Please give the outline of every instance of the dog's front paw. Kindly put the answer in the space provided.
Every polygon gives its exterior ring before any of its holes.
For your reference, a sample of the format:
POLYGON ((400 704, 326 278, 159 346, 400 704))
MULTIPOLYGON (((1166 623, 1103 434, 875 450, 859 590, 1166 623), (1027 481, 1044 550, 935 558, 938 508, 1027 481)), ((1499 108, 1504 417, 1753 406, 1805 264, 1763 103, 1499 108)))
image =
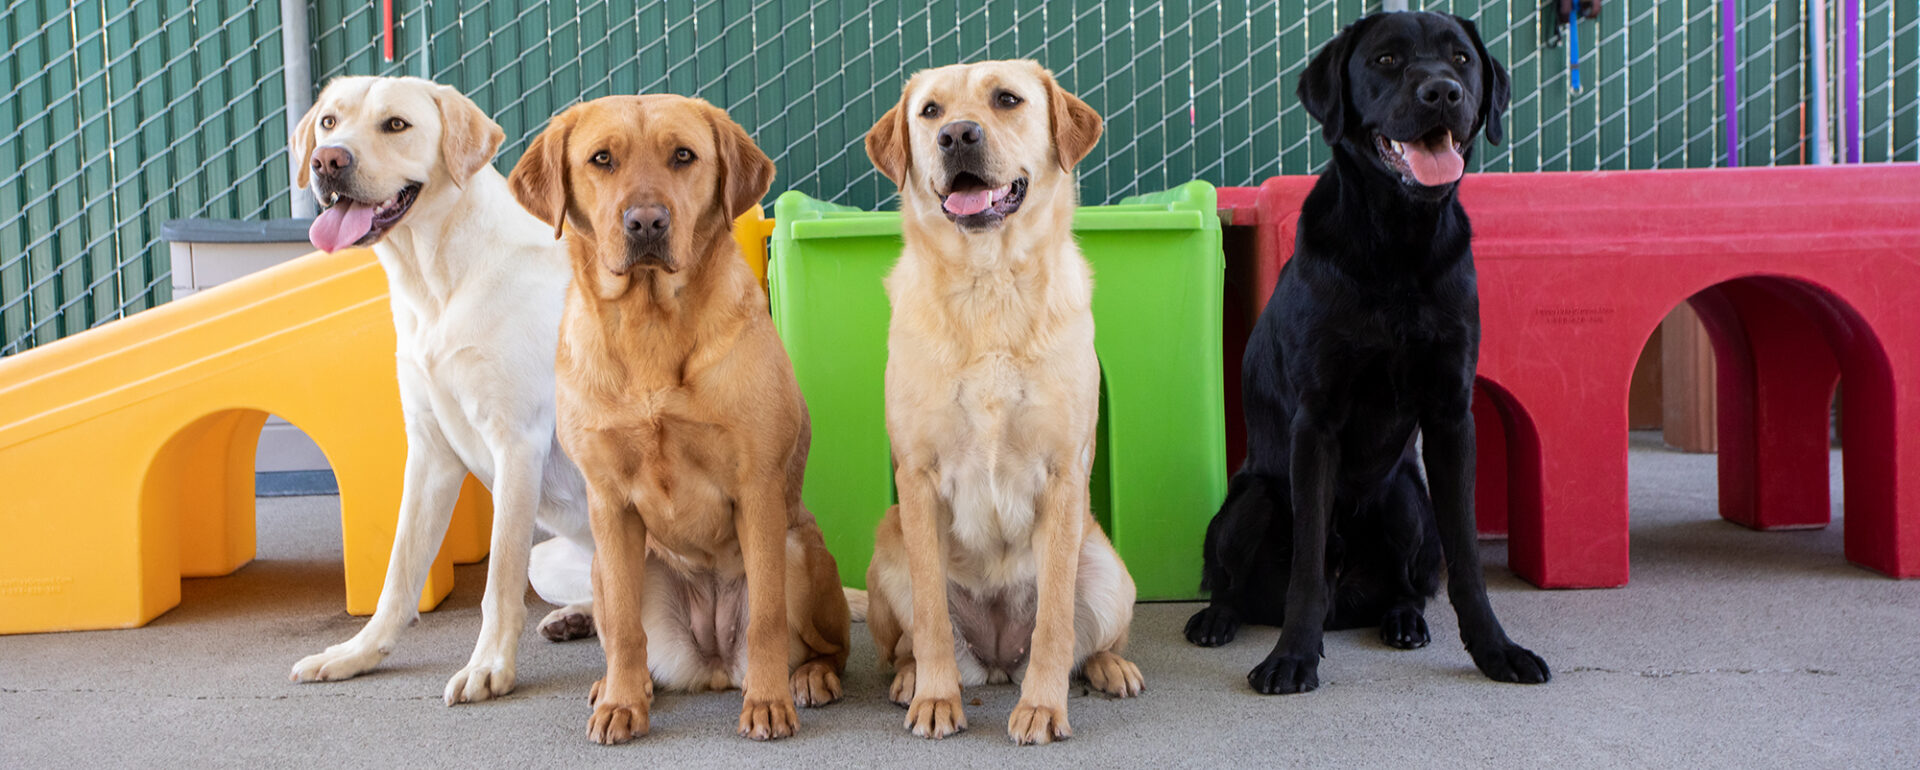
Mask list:
MULTIPOLYGON (((590 689, 588 697, 589 705, 597 705, 606 687, 606 679, 602 678, 594 682, 590 689)), ((652 680, 649 676, 642 684, 643 693, 648 702, 654 697, 655 692, 652 680)))
POLYGON ((539 630, 543 637, 554 642, 568 641, 593 636, 595 632, 592 616, 578 605, 570 605, 555 610, 543 618, 539 625, 539 630))
POLYGON ((290 674, 290 681, 305 683, 310 682, 338 681, 352 678, 371 669, 384 659, 385 653, 374 647, 362 647, 350 641, 327 648, 324 652, 305 657, 294 665, 290 674))
POLYGON ((792 700, 783 698, 766 700, 749 698, 744 701, 737 729, 740 736, 762 741, 790 737, 798 732, 798 716, 792 700))
POLYGON ((1008 733, 1013 742, 1020 745, 1042 745, 1058 740, 1064 740, 1071 737, 1071 730, 1064 706, 1048 706, 1031 703, 1023 699, 1012 712, 1009 720, 1008 733))
POLYGON ((1202 609, 1191 617, 1185 627, 1185 636, 1190 643, 1204 647, 1214 647, 1228 644, 1235 638, 1240 622, 1233 610, 1227 607, 1211 605, 1202 609))
POLYGON ((1501 682, 1532 684, 1545 683, 1551 679, 1551 672, 1547 663, 1536 654, 1510 641, 1491 646, 1483 651, 1469 647, 1469 652, 1478 668, 1489 678, 1501 682))
POLYGON ((444 701, 449 706, 458 704, 483 701, 508 694, 514 689, 516 676, 514 663, 510 660, 495 659, 482 662, 474 662, 459 671, 448 681, 444 693, 444 701))
POLYGON ((650 729, 649 713, 650 707, 650 697, 630 702, 618 702, 611 700, 599 700, 597 696, 587 735, 591 741, 604 745, 617 745, 647 735, 650 729))
POLYGON ((1409 650, 1424 647, 1430 643, 1430 634, 1426 621, 1419 610, 1408 607, 1399 607, 1390 610, 1383 616, 1379 631, 1380 637, 1383 643, 1395 648, 1409 650))
POLYGON ((1089 656, 1082 669, 1091 687, 1112 697, 1123 698, 1136 696, 1144 690, 1144 679, 1137 665, 1109 651, 1101 651, 1089 656))
POLYGON ((916 679, 916 667, 912 660, 895 664, 896 672, 889 689, 889 700, 893 703, 904 708, 909 706, 914 694, 916 679))
POLYGON ((1249 673, 1248 680, 1254 690, 1263 694, 1291 694, 1312 691, 1318 687, 1317 670, 1318 659, 1277 653, 1271 655, 1249 673))
POLYGON ((948 697, 914 696, 909 705, 905 725, 912 734, 925 738, 940 739, 965 730, 967 723, 958 693, 948 697))
POLYGON ((839 676, 832 665, 822 660, 810 660, 797 667, 790 677, 790 685, 795 702, 802 706, 809 707, 825 706, 840 699, 842 695, 842 688, 839 676))

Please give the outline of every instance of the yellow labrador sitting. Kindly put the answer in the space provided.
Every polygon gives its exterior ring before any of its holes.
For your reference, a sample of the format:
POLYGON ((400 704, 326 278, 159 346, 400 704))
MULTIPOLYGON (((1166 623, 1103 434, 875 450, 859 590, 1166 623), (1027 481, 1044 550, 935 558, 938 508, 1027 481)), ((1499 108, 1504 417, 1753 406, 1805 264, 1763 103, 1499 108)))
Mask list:
POLYGON ((916 74, 866 138, 868 156, 900 189, 905 250, 887 282, 892 308, 885 385, 886 415, 900 503, 883 518, 869 575, 869 626, 881 654, 896 670, 889 697, 908 708, 905 726, 918 736, 941 738, 966 727, 960 687, 1020 679, 1021 697, 1009 720, 1009 735, 1016 743, 1037 744, 1070 737, 1066 701, 1070 675, 1081 670, 1094 688, 1119 698, 1138 694, 1144 686, 1138 667, 1123 658, 1135 593, 1133 581, 1089 510, 1089 476, 1094 453, 1100 373, 1094 346, 1090 271, 1069 230, 1078 195, 1073 169, 1099 139, 1101 118, 1034 61, 953 65, 916 74))
POLYGON ((649 732, 655 684, 666 690, 744 689, 738 734, 760 740, 791 736, 799 729, 795 703, 818 707, 839 699, 848 646, 849 608, 820 530, 799 497, 811 438, 810 417, 762 293, 730 233, 730 224, 764 197, 775 172, 773 163, 726 113, 698 99, 657 94, 605 97, 568 108, 534 139, 510 177, 517 198, 567 239, 573 278, 566 301, 556 362, 560 439, 586 476, 591 526, 599 547, 591 572, 607 674, 592 690, 588 738, 602 744, 622 743, 649 732))
POLYGON ((556 444, 553 363, 567 282, 566 251, 547 227, 517 204, 504 177, 489 164, 504 134, 473 102, 454 89, 417 78, 347 77, 332 81, 293 133, 291 151, 301 162, 298 178, 327 207, 311 227, 312 242, 324 251, 371 245, 388 277, 397 341, 397 372, 408 447, 398 527, 376 614, 354 638, 298 661, 290 677, 299 682, 341 680, 369 671, 391 652, 402 629, 416 618, 419 594, 448 525, 463 479, 471 472, 493 492, 495 510, 481 633, 469 663, 448 682, 443 695, 448 705, 504 695, 514 689, 517 642, 523 630, 530 561, 536 592, 562 607, 542 620, 542 633, 555 640, 591 634, 591 543, 583 478, 556 444), (557 536, 530 549, 536 519, 557 536))

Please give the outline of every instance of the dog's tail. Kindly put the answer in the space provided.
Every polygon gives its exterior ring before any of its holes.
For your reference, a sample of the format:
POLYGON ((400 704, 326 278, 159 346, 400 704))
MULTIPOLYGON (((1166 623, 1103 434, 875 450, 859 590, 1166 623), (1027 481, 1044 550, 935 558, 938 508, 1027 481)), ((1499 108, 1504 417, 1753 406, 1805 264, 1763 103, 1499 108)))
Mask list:
POLYGON ((848 605, 852 622, 865 622, 867 618, 869 603, 868 593, 864 590, 848 587, 842 587, 848 605))

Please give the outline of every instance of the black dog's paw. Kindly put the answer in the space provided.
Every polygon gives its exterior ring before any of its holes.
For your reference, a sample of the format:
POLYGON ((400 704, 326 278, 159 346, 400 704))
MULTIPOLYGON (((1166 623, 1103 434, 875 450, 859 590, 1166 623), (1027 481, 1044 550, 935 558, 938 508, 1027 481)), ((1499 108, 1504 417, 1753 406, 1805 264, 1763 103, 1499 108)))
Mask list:
POLYGON ((1419 610, 1409 607, 1399 607, 1386 611, 1379 628, 1380 639, 1388 646, 1405 650, 1417 649, 1429 645, 1430 635, 1426 621, 1419 610))
POLYGON ((1551 679, 1551 672, 1546 662, 1537 655, 1518 645, 1508 641, 1501 645, 1492 646, 1484 651, 1470 648, 1469 651, 1476 665, 1488 678, 1502 682, 1530 684, 1545 683, 1551 679))
POLYGON ((1236 636, 1240 622, 1233 610, 1226 607, 1209 606, 1192 615, 1185 627, 1185 636, 1190 643, 1204 647, 1216 647, 1230 643, 1236 636))
POLYGON ((1248 680, 1254 690, 1263 694, 1292 694, 1312 691, 1318 687, 1317 668, 1318 659, 1314 658, 1276 654, 1271 655, 1249 673, 1248 680))

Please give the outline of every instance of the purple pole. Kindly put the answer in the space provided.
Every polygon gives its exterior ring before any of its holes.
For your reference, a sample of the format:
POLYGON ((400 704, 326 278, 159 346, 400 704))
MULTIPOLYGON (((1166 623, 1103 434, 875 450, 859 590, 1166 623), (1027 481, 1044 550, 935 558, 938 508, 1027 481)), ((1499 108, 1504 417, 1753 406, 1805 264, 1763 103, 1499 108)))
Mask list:
POLYGON ((1844 0, 1843 74, 1843 92, 1845 119, 1846 160, 1850 163, 1861 163, 1860 111, 1862 106, 1860 76, 1860 0, 1844 0))
POLYGON ((1723 90, 1727 144, 1727 167, 1739 166, 1739 152, 1741 140, 1738 117, 1739 87, 1737 41, 1738 0, 1723 0, 1721 13, 1722 39, 1723 90))

